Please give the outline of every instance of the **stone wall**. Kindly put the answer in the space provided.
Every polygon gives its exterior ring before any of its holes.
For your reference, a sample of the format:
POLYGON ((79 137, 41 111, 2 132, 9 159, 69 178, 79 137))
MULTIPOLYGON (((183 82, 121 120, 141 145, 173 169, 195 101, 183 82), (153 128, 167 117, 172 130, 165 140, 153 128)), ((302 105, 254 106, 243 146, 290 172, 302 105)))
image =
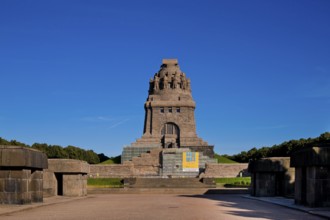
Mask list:
POLYGON ((291 157, 291 166, 295 168, 296 171, 295 176, 296 179, 295 184, 295 203, 309 206, 314 207, 330 207, 330 147, 327 145, 320 147, 308 147, 300 150, 294 153, 291 157))
POLYGON ((247 170, 248 166, 248 164, 247 163, 237 164, 231 164, 213 163, 209 163, 211 164, 206 164, 205 172, 203 175, 203 177, 208 178, 219 178, 236 177, 240 176, 242 173, 242 176, 249 176, 249 174, 247 170))
POLYGON ((63 175, 63 195, 70 196, 86 196, 87 194, 87 175, 83 174, 67 174, 63 175))
POLYGON ((43 169, 47 167, 47 158, 45 154, 32 148, 28 148, 16 146, 0 146, 0 204, 27 204, 33 202, 43 202, 43 195, 42 191, 43 185, 43 169))
MULTIPOLYGON (((98 165, 90 165, 90 170, 89 177, 94 178, 125 178, 141 176, 146 176, 146 173, 150 173, 150 169, 155 169, 151 167, 147 168, 149 166, 143 167, 149 172, 144 172, 140 166, 138 173, 137 171, 132 163, 126 163, 124 164, 98 165)), ((225 164, 207 163, 205 173, 201 174, 201 177, 208 178, 238 177, 243 169, 243 176, 248 176, 251 174, 247 173, 247 164, 225 164)))
MULTIPOLYGON (((187 149, 188 147, 191 151, 196 152, 200 152, 204 154, 202 155, 208 156, 210 158, 214 158, 214 146, 188 146, 187 149)), ((181 147, 184 148, 184 146, 181 147)))
POLYGON ((87 196, 87 175, 89 172, 90 168, 88 163, 84 161, 75 160, 69 159, 49 159, 48 162, 49 166, 48 169, 44 170, 43 189, 45 197, 50 196, 62 195, 67 196, 87 196))
POLYGON ((290 168, 290 157, 271 157, 269 158, 264 158, 260 160, 254 161, 250 161, 248 169, 251 174, 251 196, 280 196, 293 197, 294 193, 295 169, 290 168))
POLYGON ((113 164, 109 165, 90 165, 90 170, 89 177, 94 178, 120 178, 129 177, 133 176, 133 165, 131 164, 113 164))
POLYGON ((57 186, 57 180, 55 176, 54 172, 47 172, 47 170, 46 169, 43 173, 43 193, 44 197, 47 197, 56 196, 58 191, 57 186))
POLYGON ((23 169, 21 170, 0 170, 0 203, 5 204, 25 204, 33 202, 43 202, 42 185, 42 171, 34 171, 32 174, 30 169, 23 169))

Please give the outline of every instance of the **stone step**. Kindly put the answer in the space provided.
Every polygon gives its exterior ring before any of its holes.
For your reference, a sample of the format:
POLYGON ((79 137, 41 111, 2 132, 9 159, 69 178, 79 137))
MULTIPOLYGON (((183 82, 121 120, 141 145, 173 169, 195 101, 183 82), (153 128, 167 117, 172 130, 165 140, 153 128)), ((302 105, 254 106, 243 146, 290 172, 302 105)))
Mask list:
POLYGON ((215 186, 216 185, 206 184, 202 183, 199 178, 194 178, 188 177, 186 178, 136 178, 127 180, 124 180, 126 186, 130 188, 214 188, 215 186))

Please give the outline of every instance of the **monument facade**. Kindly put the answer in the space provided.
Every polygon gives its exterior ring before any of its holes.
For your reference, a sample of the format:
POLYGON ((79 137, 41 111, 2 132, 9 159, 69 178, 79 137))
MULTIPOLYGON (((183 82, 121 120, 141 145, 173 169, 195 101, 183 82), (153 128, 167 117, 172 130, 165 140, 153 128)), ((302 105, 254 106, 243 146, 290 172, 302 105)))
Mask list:
POLYGON ((164 59, 159 71, 149 80, 149 87, 148 96, 144 106, 145 112, 144 128, 142 137, 128 147, 124 147, 122 155, 122 164, 126 166, 131 166, 133 176, 140 177, 152 176, 173 177, 189 177, 194 178, 199 176, 205 169, 206 163, 217 163, 216 159, 213 159, 214 155, 213 146, 211 146, 205 141, 197 136, 196 131, 196 125, 194 113, 196 105, 191 92, 191 84, 190 80, 185 73, 180 70, 177 59, 164 59))
POLYGON ((124 148, 122 156, 122 162, 130 160, 134 157, 156 148, 166 149, 173 148, 188 148, 193 151, 201 152, 212 159, 214 155, 213 146, 209 146, 207 142, 198 137, 196 133, 196 126, 194 114, 196 104, 192 97, 190 80, 185 73, 180 70, 177 59, 164 59, 159 70, 149 82, 148 98, 144 105, 145 111, 145 116, 143 136, 135 142, 129 147, 124 148))

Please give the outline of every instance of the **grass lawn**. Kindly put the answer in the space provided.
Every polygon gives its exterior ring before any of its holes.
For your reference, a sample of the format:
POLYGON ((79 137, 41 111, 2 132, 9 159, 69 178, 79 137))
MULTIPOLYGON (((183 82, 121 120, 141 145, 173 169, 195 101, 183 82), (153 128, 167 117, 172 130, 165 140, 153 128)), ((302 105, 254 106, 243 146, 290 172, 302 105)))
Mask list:
POLYGON ((217 185, 227 187, 246 187, 250 186, 251 182, 251 177, 235 177, 233 178, 215 178, 215 181, 217 185))
POLYGON ((87 180, 87 184, 88 186, 104 188, 119 188, 123 187, 122 179, 118 178, 88 178, 87 180))

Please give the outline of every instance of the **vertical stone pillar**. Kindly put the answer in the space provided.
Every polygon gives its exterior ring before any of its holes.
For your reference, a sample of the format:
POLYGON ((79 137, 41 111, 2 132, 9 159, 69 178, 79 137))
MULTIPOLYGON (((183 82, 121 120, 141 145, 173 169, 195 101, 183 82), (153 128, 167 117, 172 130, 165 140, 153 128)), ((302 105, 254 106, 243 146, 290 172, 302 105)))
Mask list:
POLYGON ((30 180, 31 186, 30 184, 31 192, 31 196, 32 202, 43 202, 43 172, 38 170, 36 170, 32 172, 30 180))
POLYGON ((326 146, 314 147, 310 146, 295 152, 291 157, 291 167, 295 167, 296 171, 295 192, 295 204, 301 204, 306 205, 312 207, 330 207, 330 147, 326 146))

